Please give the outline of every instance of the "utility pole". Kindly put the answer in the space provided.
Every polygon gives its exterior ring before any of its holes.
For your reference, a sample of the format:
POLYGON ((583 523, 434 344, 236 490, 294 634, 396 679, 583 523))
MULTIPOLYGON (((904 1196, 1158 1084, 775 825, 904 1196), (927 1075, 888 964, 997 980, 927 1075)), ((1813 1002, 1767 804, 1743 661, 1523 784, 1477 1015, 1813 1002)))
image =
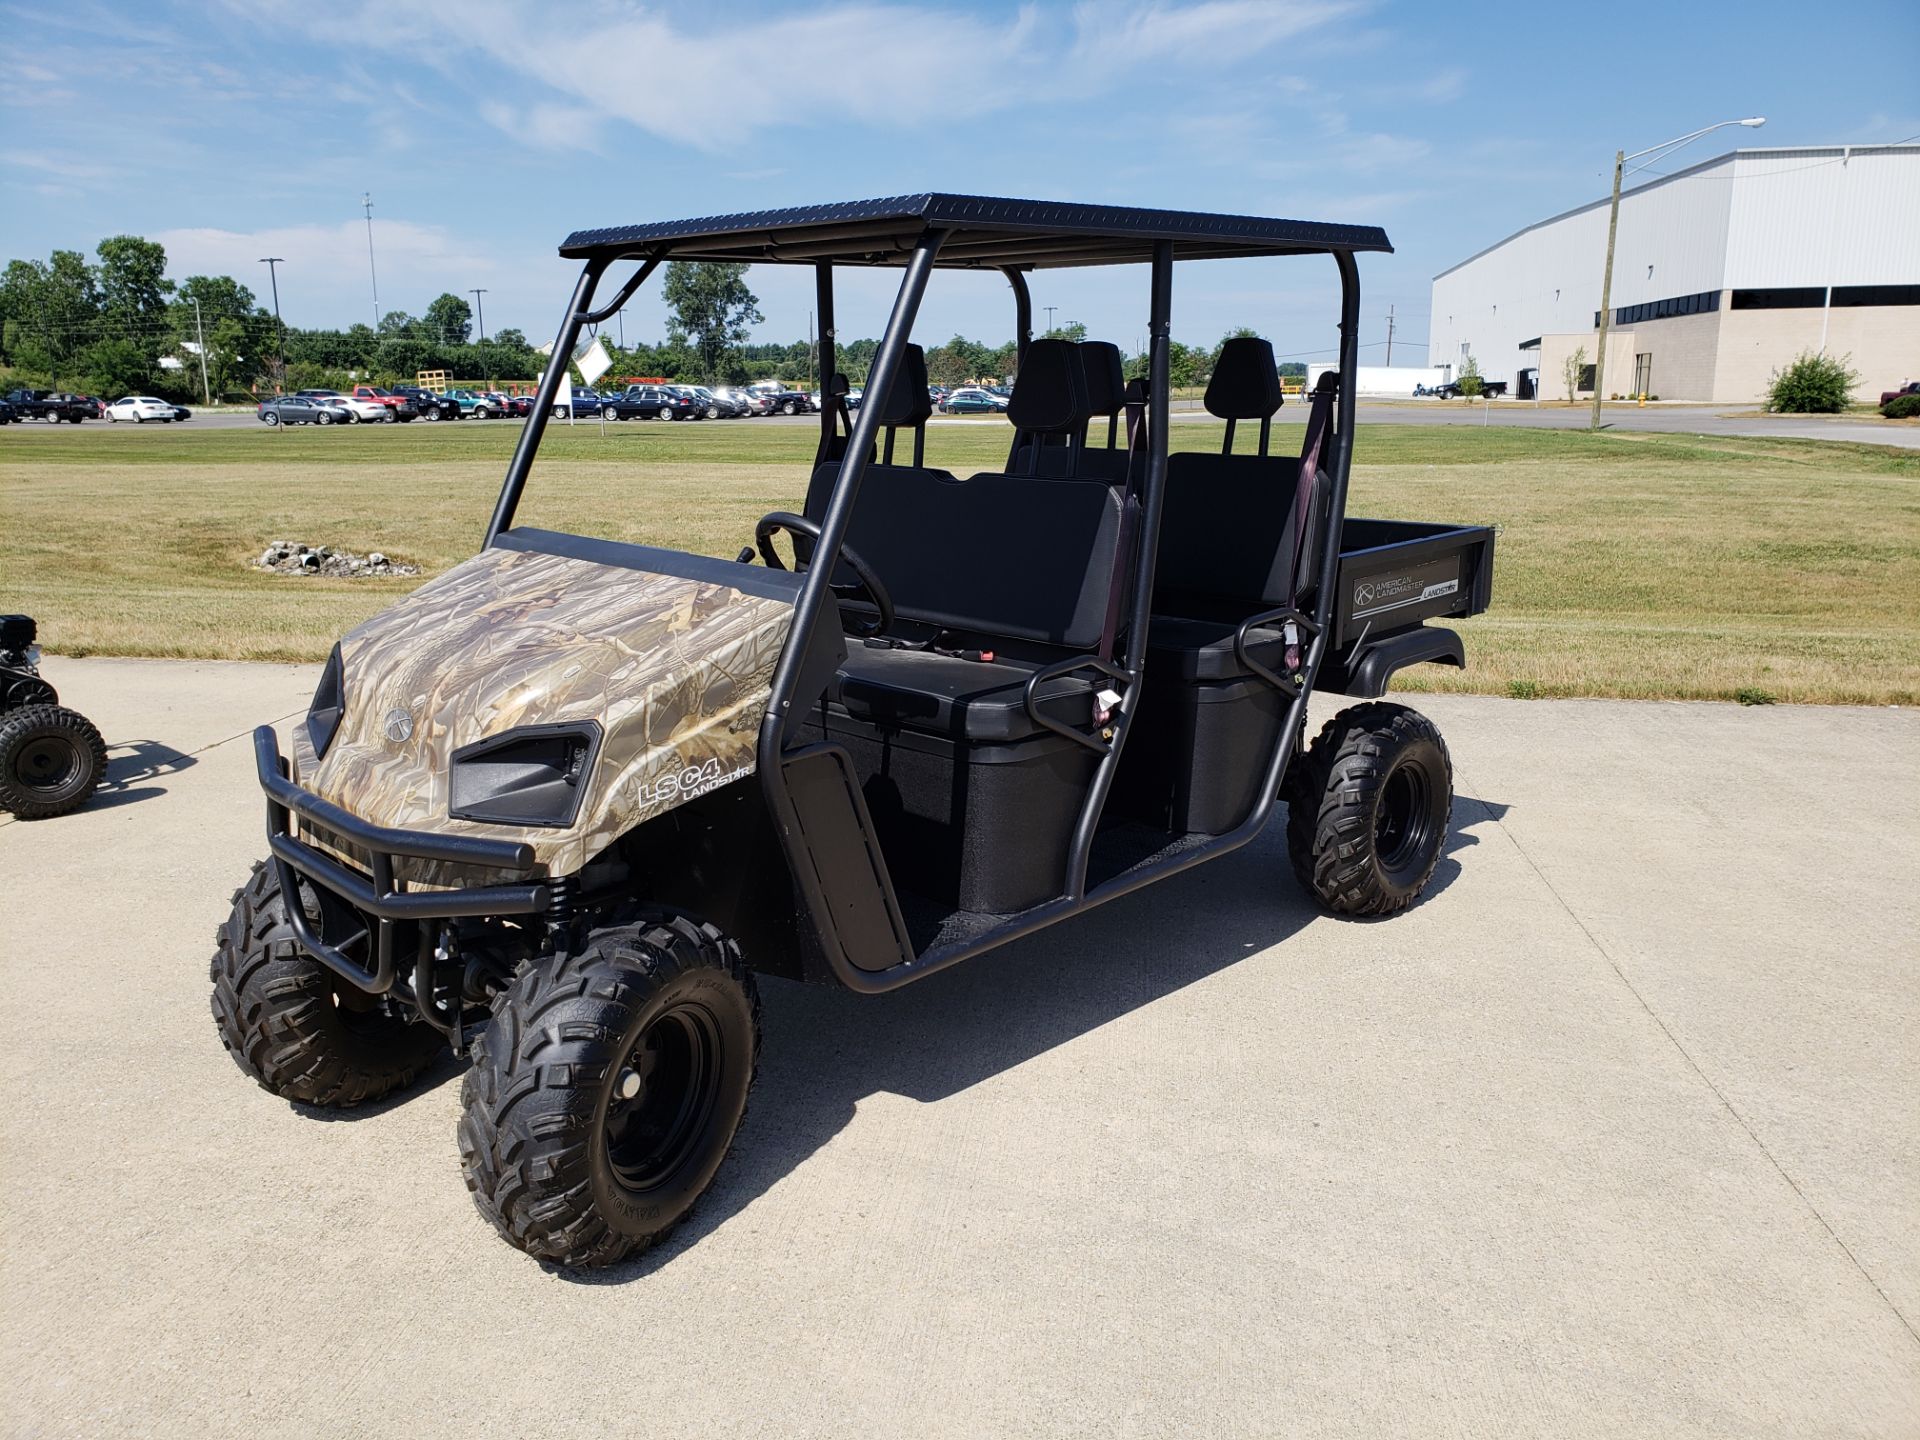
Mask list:
POLYGON ((810 391, 814 388, 814 375, 817 353, 815 348, 814 329, 814 312, 810 309, 808 313, 808 377, 807 384, 810 391))
POLYGON ((484 343, 486 338, 484 323, 484 311, 479 298, 488 291, 482 288, 474 288, 469 292, 476 296, 476 308, 480 333, 480 341, 484 343))
POLYGON ((1048 318, 1047 328, 1047 332, 1050 336, 1054 331, 1053 316, 1057 307, 1049 305, 1044 307, 1048 318))
POLYGON ((212 402, 208 374, 206 348, 200 303, 196 295, 193 300, 196 319, 196 331, 199 348, 200 367, 202 371, 204 403, 210 407, 212 402))
POLYGON ((284 389, 284 382, 286 362, 285 351, 285 334, 284 325, 281 319, 277 290, 277 263, 286 263, 283 257, 262 257, 259 262, 269 265, 278 340, 279 364, 281 388, 284 389))
POLYGON ((1608 233, 1598 325, 1597 353, 1595 359, 1595 376, 1590 418, 1590 430, 1597 430, 1601 425, 1606 346, 1610 316, 1610 292, 1614 264, 1620 192, 1625 155, 1624 151, 1616 151, 1616 162, 1613 174, 1608 233))
POLYGON ((380 317, 377 289, 377 273, 375 269, 370 192, 365 192, 363 196, 363 206, 365 210, 369 257, 370 278, 372 285, 373 326, 377 333, 379 327, 380 317))
POLYGON ((1392 361, 1392 351, 1395 323, 1394 306, 1390 304, 1388 320, 1386 348, 1386 366, 1391 369, 1392 361))

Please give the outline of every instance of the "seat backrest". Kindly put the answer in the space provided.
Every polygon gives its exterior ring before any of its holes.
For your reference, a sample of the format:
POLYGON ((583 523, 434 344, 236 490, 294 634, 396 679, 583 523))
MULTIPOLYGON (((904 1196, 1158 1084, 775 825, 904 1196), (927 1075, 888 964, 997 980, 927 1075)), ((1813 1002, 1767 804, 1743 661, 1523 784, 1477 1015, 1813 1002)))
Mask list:
POLYGON ((1144 461, 1144 453, 1128 449, 1128 440, 1119 422, 1126 403, 1126 385, 1121 354, 1116 344, 1098 340, 1080 342, 1079 347, 1086 384, 1090 417, 1107 421, 1104 444, 1095 444, 1090 435, 1075 471, 1077 476, 1128 485, 1137 478, 1134 472, 1144 461))
POLYGON ((1250 337, 1227 340, 1206 394, 1207 410, 1228 422, 1229 436, 1235 420, 1260 420, 1262 428, 1260 454, 1181 452, 1170 456, 1155 575, 1155 611, 1176 614, 1268 608, 1294 604, 1297 593, 1313 584, 1319 548, 1311 542, 1319 526, 1326 488, 1317 468, 1324 451, 1322 425, 1331 404, 1331 390, 1316 398, 1305 451, 1298 457, 1265 454, 1271 416, 1282 404, 1271 343, 1250 337), (1315 460, 1314 498, 1306 516, 1306 544, 1299 533, 1298 482, 1308 452, 1315 460))

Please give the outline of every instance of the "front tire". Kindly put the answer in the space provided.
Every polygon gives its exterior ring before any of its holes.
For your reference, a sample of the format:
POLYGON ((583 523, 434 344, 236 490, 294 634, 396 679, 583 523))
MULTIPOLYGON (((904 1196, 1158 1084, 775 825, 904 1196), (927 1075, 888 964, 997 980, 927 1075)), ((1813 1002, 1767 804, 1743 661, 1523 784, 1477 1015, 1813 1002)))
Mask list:
POLYGON ((241 1070, 274 1095, 323 1108, 348 1108, 383 1096, 412 1081, 443 1049, 446 1041, 429 1026, 400 1019, 383 999, 360 992, 305 952, 294 937, 275 865, 256 862, 246 883, 235 894, 229 919, 217 932, 217 948, 210 966, 212 1012, 222 1043, 241 1070))
POLYGON ((478 1043, 463 1087, 459 1142, 465 1180, 481 1212, 509 1243, 540 1260, 578 1267, 607 1266, 647 1248, 683 1219, 711 1183, 743 1119, 758 1060, 758 994, 736 944, 716 929, 682 917, 662 917, 596 930, 579 954, 529 964, 494 1002, 493 1019, 478 1043))
POLYGON ((1421 713, 1393 702, 1375 701, 1351 707, 1329 720, 1307 754, 1297 758, 1289 773, 1287 838, 1292 866, 1301 885, 1331 911, 1351 916, 1381 916, 1407 908, 1428 884, 1441 857, 1449 831, 1452 797, 1451 757, 1437 728, 1421 713))
POLYGON ((32 704, 0 715, 0 807, 25 820, 52 818, 73 811, 91 796, 106 772, 106 746, 97 728, 81 714, 58 704, 32 704))

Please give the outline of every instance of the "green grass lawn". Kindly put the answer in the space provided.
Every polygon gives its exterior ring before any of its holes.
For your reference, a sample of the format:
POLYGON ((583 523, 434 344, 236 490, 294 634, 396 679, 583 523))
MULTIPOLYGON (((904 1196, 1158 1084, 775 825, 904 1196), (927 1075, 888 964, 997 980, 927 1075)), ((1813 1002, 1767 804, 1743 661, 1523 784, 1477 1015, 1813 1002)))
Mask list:
MULTIPOLYGON (((1397 684, 1502 693, 1885 703, 1920 703, 1920 456, 1876 447, 1798 441, 1511 429, 1361 426, 1350 513, 1499 526, 1493 611, 1464 625, 1471 663, 1465 673, 1423 667, 1397 684)), ((477 548, 519 425, 475 423, 329 430, 0 429, 0 608, 36 614, 51 652, 230 658, 320 659, 337 636, 418 581, 325 580, 262 574, 247 566, 271 538, 327 543, 419 562, 433 575, 477 548)), ((749 422, 553 427, 520 514, 521 522, 733 556, 766 510, 799 508, 815 440, 812 428, 749 422)), ((1002 419, 931 427, 927 462, 964 474, 1002 464, 1009 431, 1002 419)), ((1176 449, 1218 448, 1220 426, 1174 426, 1176 449)), ((1275 449, 1298 450, 1300 426, 1279 425, 1275 449)))

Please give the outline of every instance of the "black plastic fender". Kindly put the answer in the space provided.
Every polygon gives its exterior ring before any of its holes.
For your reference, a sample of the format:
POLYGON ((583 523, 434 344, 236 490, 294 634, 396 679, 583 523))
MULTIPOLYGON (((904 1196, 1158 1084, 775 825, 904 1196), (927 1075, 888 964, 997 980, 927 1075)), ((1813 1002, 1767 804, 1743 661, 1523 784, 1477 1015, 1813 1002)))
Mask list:
POLYGON ((1315 688, 1361 698, 1378 698, 1385 695, 1393 673, 1418 663, 1436 663, 1464 669, 1466 662, 1464 644, 1457 632, 1447 627, 1423 626, 1396 634, 1362 641, 1346 652, 1329 657, 1316 678, 1315 688))

